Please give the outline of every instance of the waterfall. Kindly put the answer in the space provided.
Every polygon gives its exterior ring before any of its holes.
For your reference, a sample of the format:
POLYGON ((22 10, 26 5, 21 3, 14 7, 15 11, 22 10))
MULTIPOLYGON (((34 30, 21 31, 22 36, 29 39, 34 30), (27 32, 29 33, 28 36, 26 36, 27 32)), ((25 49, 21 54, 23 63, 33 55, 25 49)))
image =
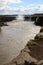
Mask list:
POLYGON ((17 17, 17 21, 23 21, 24 19, 23 15, 18 15, 17 17))

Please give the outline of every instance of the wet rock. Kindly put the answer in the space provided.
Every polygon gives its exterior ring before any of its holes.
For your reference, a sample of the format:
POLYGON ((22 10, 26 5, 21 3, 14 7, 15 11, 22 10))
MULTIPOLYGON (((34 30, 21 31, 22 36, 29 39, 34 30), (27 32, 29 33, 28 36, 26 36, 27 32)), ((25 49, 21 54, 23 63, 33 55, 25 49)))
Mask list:
POLYGON ((0 27, 4 26, 8 26, 6 23, 2 22, 0 22, 0 27))
POLYGON ((13 16, 11 15, 12 16, 7 15, 9 16, 5 15, 7 16, 1 16, 0 21, 1 22, 8 22, 14 20, 16 20, 16 16, 11 17, 13 16))
POLYGON ((24 17, 24 21, 29 21, 29 19, 30 19, 28 15, 25 15, 24 17))
POLYGON ((4 23, 2 22, 0 22, 0 27, 4 25, 4 23))
POLYGON ((43 26, 40 30, 40 33, 43 32, 43 26))
POLYGON ((27 61, 25 61, 24 65, 38 65, 36 63, 32 62, 31 63, 27 61))
POLYGON ((43 17, 37 17, 35 23, 36 25, 43 26, 43 17))

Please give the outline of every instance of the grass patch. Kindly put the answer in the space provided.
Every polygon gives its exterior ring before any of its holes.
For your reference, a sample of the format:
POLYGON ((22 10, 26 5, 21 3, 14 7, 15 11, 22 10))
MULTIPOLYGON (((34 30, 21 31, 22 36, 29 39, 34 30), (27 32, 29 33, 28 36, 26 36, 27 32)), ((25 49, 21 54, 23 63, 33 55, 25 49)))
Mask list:
POLYGON ((31 40, 29 41, 28 41, 26 46, 27 46, 30 50, 32 46, 38 44, 34 41, 36 40, 31 40))

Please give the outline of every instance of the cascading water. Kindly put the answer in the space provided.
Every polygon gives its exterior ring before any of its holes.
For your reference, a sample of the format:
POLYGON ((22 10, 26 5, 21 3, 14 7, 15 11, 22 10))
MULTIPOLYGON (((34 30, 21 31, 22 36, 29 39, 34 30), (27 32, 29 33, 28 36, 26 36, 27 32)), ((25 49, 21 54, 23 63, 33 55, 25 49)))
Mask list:
POLYGON ((24 19, 23 15, 18 15, 17 17, 17 21, 23 21, 24 19))

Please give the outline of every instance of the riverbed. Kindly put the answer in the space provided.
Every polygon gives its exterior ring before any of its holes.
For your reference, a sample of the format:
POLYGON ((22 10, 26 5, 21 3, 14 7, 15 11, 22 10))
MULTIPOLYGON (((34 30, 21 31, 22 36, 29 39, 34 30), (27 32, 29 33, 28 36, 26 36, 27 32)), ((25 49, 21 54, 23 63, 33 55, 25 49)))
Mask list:
POLYGON ((27 41, 31 40, 29 39, 34 39, 34 36, 39 32, 40 28, 39 26, 35 26, 34 23, 35 22, 29 21, 30 22, 24 21, 26 22, 23 21, 17 22, 13 20, 12 22, 8 22, 8 24, 7 22, 8 26, 5 26, 1 27, 0 36, 0 65, 2 65, 9 62, 14 58, 19 55, 20 51, 24 48, 27 43, 27 41))

